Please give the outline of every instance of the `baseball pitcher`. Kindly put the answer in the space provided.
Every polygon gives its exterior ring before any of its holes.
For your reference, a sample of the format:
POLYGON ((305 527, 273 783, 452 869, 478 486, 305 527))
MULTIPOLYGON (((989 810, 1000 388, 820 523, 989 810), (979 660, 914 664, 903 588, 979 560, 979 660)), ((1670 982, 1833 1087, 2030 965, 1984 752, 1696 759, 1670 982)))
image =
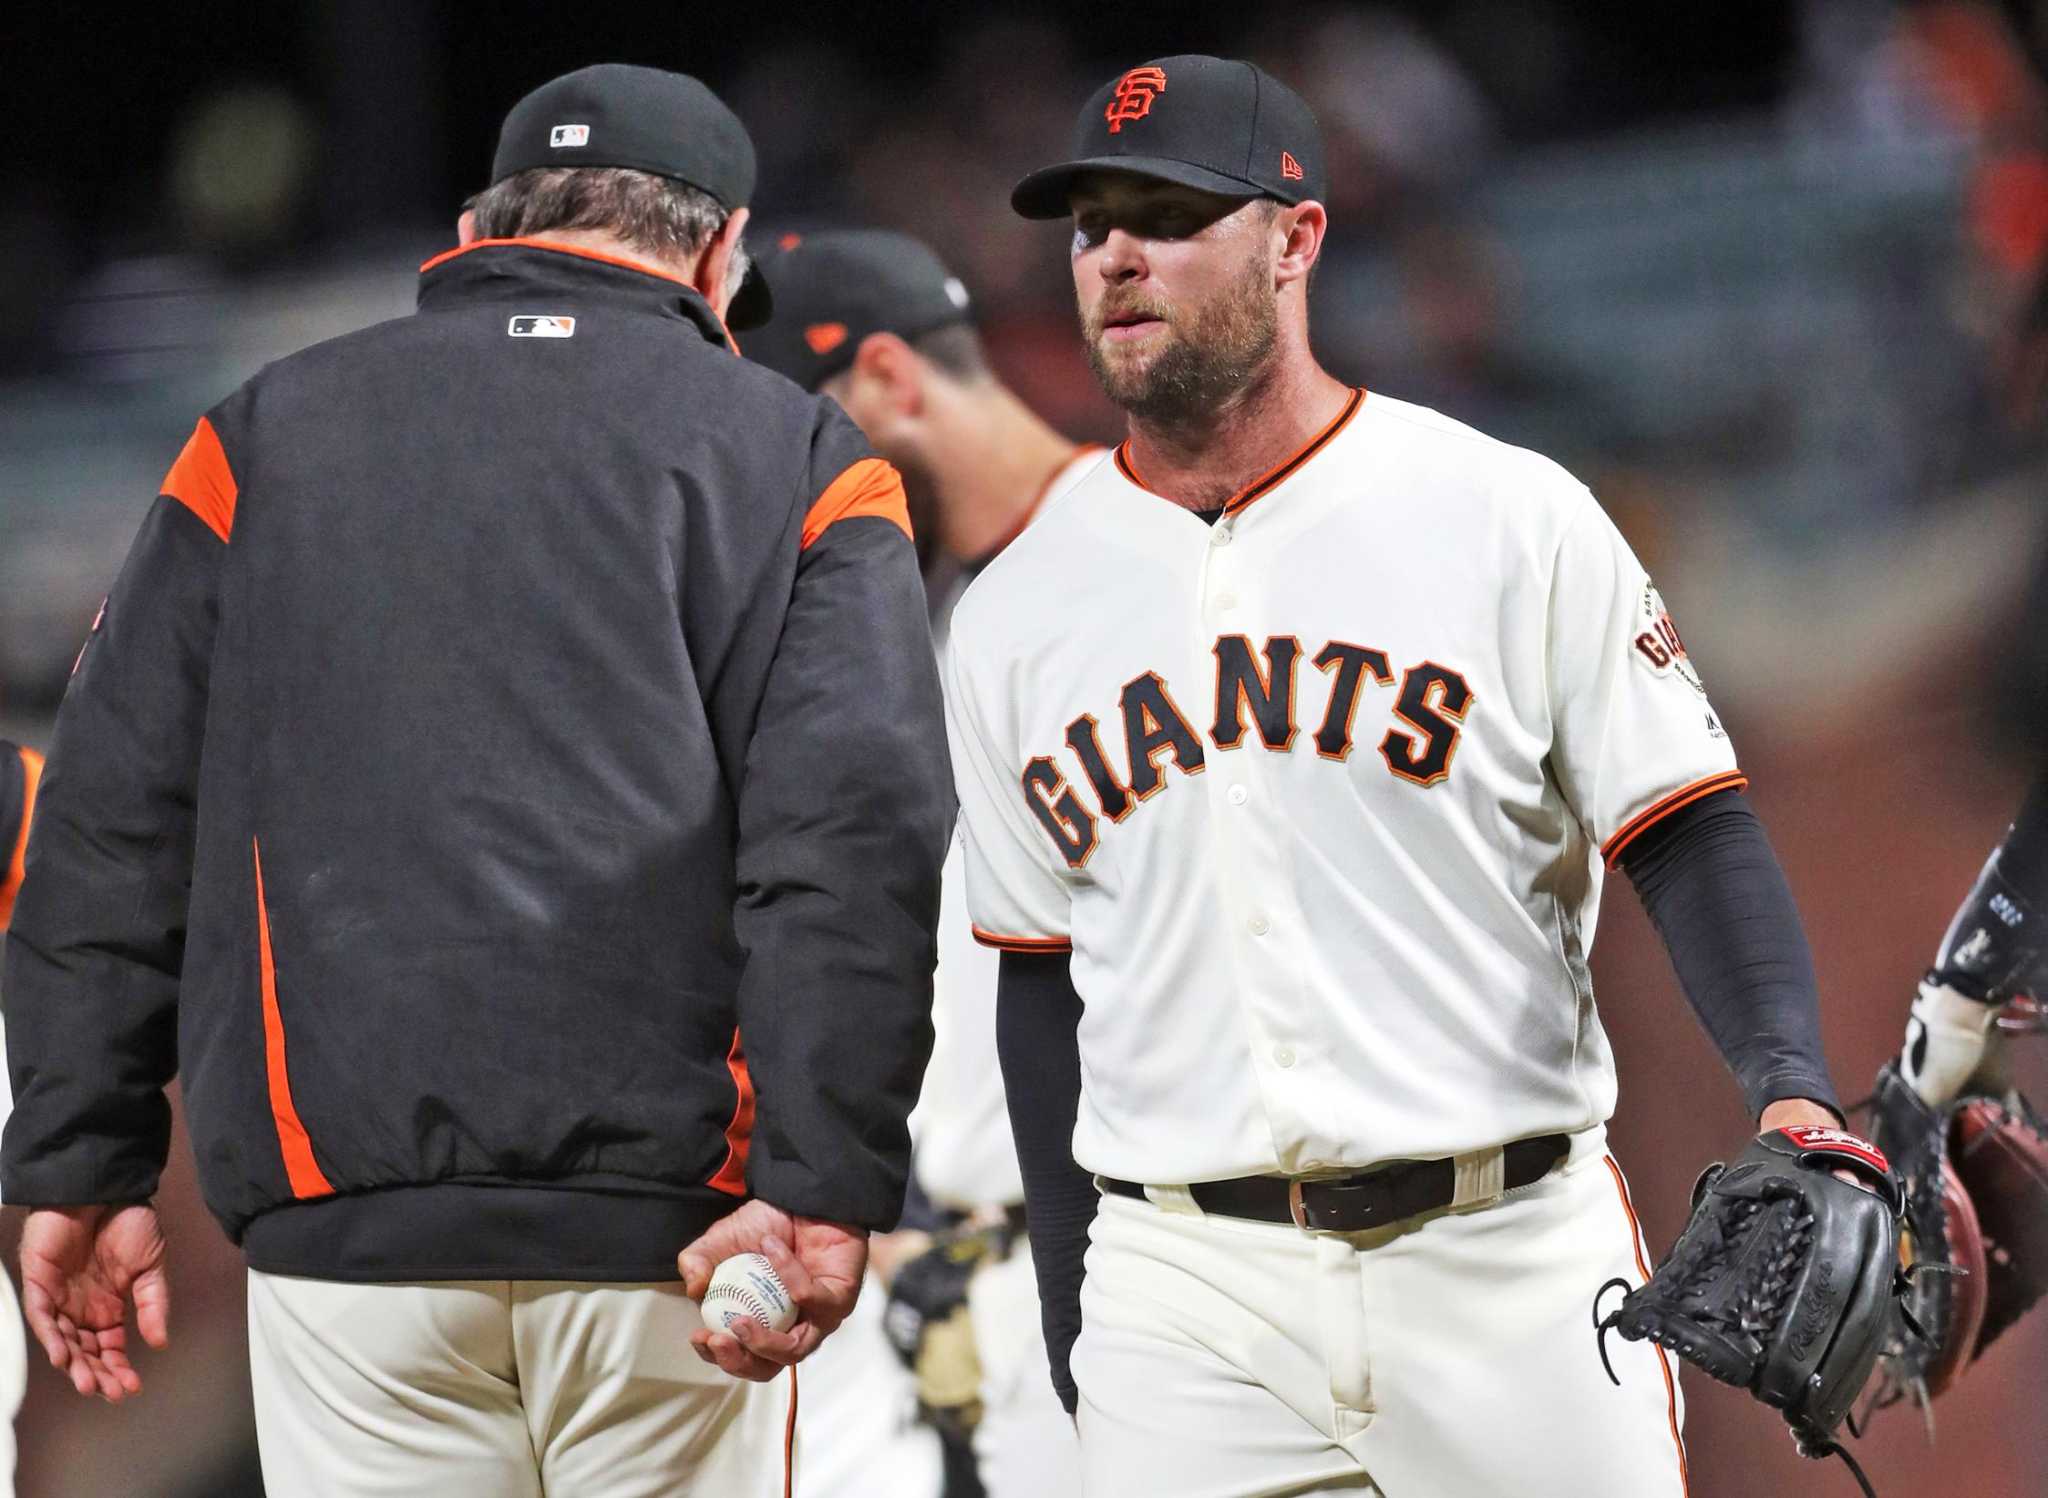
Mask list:
POLYGON ((1822 1055, 1812 963, 1785 882, 1743 790, 1735 749, 1651 580, 1588 491, 1553 463, 1388 395, 1342 386, 1311 352, 1308 288, 1330 224, 1318 127, 1300 97, 1247 62, 1177 55, 1124 71, 1083 106, 1069 157, 1022 180, 1011 201, 1026 218, 1064 220, 1086 351, 1129 436, 988 567, 955 611, 947 689, 972 923, 1001 957, 997 1033, 1026 1191, 1054 1383, 1078 1421, 1087 1494, 1211 1498, 1346 1492, 1461 1498, 1679 1498, 1686 1481, 1674 1349, 1691 1357, 1702 1340, 1664 1318, 1625 1181, 1604 1140, 1617 1086, 1587 971, 1605 870, 1621 868, 1655 917, 1689 996, 1734 1071, 1761 1134, 1702 1201, 1694 1224, 1800 1268, 1714 1372, 1780 1403, 1818 1447, 1829 1413, 1774 1382, 1813 1348, 1801 1310, 1844 1318, 1840 1286, 1858 1287, 1843 1356, 1867 1373, 1891 1286, 1891 1179, 1873 1149, 1845 1133, 1822 1055), (1588 1321, 1596 1290, 1618 1279, 1631 1295, 1609 1379, 1588 1321))

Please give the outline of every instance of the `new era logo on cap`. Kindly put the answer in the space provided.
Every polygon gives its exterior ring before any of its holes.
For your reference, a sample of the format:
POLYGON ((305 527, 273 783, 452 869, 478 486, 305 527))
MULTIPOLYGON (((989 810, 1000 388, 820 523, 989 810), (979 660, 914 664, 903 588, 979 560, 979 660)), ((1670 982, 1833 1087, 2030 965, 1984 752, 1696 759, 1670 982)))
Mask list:
POLYGON ((549 144, 553 148, 580 147, 587 145, 590 131, 588 124, 560 124, 551 128, 549 144))
POLYGON ((1141 119, 1148 114, 1156 97, 1166 90, 1167 82, 1164 70, 1156 66, 1141 66, 1130 70, 1121 77, 1105 110, 1105 117, 1111 134, 1118 134, 1125 122, 1141 119))
POLYGON ((568 338, 574 335, 576 317, 565 315, 519 315, 511 318, 508 328, 508 336, 519 338, 568 338))
POLYGON ((1290 152, 1283 150, 1281 154, 1280 167, 1283 178, 1291 180, 1301 180, 1304 176, 1303 170, 1296 158, 1290 152))

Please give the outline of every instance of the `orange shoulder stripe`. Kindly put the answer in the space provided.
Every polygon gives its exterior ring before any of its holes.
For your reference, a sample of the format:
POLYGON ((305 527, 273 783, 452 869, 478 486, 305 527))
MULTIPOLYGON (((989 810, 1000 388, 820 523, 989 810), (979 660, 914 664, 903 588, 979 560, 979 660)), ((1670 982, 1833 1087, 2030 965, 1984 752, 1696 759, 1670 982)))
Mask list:
POLYGON ((24 876, 26 848, 44 761, 42 756, 26 746, 20 746, 18 752, 23 764, 25 781, 20 823, 4 872, 0 874, 0 931, 4 931, 10 920, 14 901, 24 876))
POLYGON ((904 488, 898 471, 882 458, 869 458, 856 461, 831 482, 809 509, 802 528, 801 547, 808 550, 830 526, 840 520, 862 515, 876 515, 894 522, 908 538, 912 533, 904 488))
POLYGON ((986 931, 974 925, 971 929, 972 936, 978 943, 999 950, 1027 954, 1072 952, 1071 938, 1046 938, 1006 936, 986 931))
POLYGON ((1662 798, 1632 819, 1614 834, 1603 847, 1602 854, 1609 867, 1614 867, 1623 851, 1644 832, 1667 816, 1707 796, 1726 789, 1740 790, 1748 785, 1747 777, 1737 770, 1718 773, 1680 788, 1662 798))
POLYGON ((202 520, 224 543, 230 539, 239 490, 220 442, 209 420, 203 416, 163 481, 159 492, 178 500, 202 520))

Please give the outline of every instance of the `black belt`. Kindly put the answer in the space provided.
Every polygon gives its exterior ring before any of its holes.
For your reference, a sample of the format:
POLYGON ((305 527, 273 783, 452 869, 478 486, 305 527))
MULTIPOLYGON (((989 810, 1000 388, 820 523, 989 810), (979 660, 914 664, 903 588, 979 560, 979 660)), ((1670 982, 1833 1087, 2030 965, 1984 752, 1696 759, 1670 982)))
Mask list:
MULTIPOLYGON (((1381 1227, 1453 1204, 1456 1188, 1454 1161, 1447 1158, 1398 1162, 1355 1176, 1307 1180, 1257 1176, 1193 1184, 1188 1189, 1195 1203, 1207 1213, 1296 1226, 1315 1232, 1356 1232, 1381 1227)), ((1503 1191, 1531 1184, 1549 1173, 1570 1151, 1567 1135, 1554 1134, 1510 1142, 1503 1150, 1503 1191)), ((1115 1178, 1097 1177, 1105 1192, 1146 1200, 1145 1186, 1115 1178)))

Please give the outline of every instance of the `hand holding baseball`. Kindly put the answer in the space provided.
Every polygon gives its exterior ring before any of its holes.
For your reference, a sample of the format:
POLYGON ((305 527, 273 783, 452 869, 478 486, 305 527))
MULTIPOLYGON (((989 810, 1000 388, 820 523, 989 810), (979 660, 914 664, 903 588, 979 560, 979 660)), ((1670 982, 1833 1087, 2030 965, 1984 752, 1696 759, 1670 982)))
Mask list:
POLYGON ((851 1313, 867 1267, 866 1231, 789 1213, 759 1200, 743 1204, 682 1251, 678 1261, 687 1295, 702 1301, 717 1265, 737 1254, 758 1253, 766 1257, 798 1310, 798 1320, 785 1332, 772 1332, 750 1320, 735 1321, 730 1331, 698 1330, 690 1338, 699 1357, 735 1377, 765 1382, 809 1355, 851 1313))

